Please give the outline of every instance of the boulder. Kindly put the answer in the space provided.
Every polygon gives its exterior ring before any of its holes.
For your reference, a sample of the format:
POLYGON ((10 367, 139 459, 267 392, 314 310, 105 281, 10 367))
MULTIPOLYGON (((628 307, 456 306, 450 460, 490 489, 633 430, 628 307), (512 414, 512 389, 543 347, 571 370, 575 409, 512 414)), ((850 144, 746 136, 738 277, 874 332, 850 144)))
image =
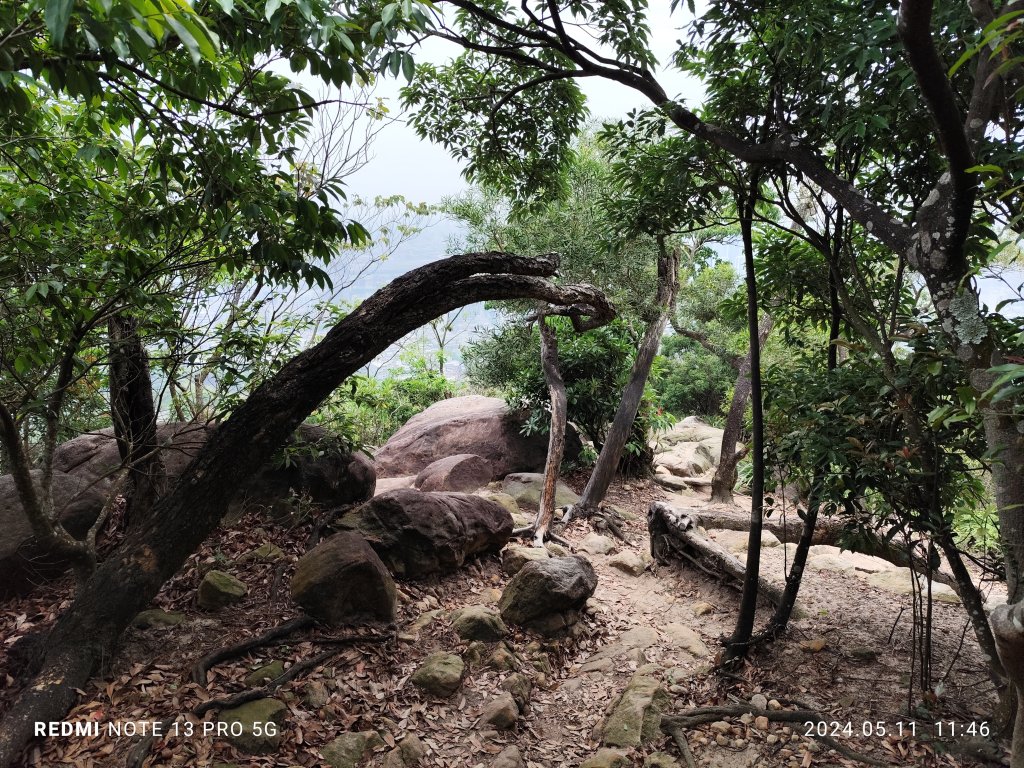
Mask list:
MULTIPOLYGON (((907 595, 913 594, 915 590, 914 581, 915 576, 907 568, 899 568, 891 570, 885 570, 870 574, 862 574, 858 572, 858 576, 864 577, 868 584, 876 588, 896 594, 907 595)), ((930 586, 931 596, 934 601, 955 604, 960 603, 960 599, 956 592, 948 585, 936 582, 932 582, 930 586)), ((918 582, 917 588, 921 593, 929 591, 928 581, 922 574, 916 574, 918 582)))
POLYGON ((608 748, 603 748, 580 764, 580 768, 627 768, 632 762, 624 752, 608 748))
POLYGON ((531 627, 545 634, 557 634, 575 622, 579 611, 594 592, 597 585, 597 576, 590 562, 580 555, 567 557, 551 558, 529 562, 510 580, 503 592, 499 605, 502 617, 506 622, 531 627))
POLYGON ((453 628, 460 638, 467 641, 478 640, 488 642, 500 640, 509 634, 508 629, 503 622, 499 613, 493 608, 480 605, 471 605, 458 610, 453 614, 453 628))
POLYGON ((231 744, 244 753, 249 754, 265 754, 277 751, 281 743, 285 718, 288 710, 286 704, 274 698, 262 698, 247 703, 233 709, 223 710, 219 716, 219 722, 227 724, 227 733, 238 730, 240 725, 241 734, 226 737, 231 744))
POLYGON ((601 740, 604 744, 614 747, 636 747, 661 737, 660 728, 663 711, 669 702, 669 697, 656 678, 638 672, 630 681, 619 700, 614 706, 603 726, 601 740))
POLYGON ((393 578, 378 555, 362 537, 352 531, 334 534, 300 558, 291 582, 292 598, 310 615, 333 626, 371 621, 393 622, 396 614, 397 592, 393 578))
MULTIPOLYGON (((31 526, 22 506, 12 475, 2 475, 0 479, 0 598, 26 592, 35 584, 60 575, 68 566, 68 561, 49 552, 33 537, 31 526)), ((106 493, 101 489, 91 485, 87 479, 72 476, 60 471, 54 471, 52 482, 53 503, 63 525, 73 537, 82 539, 95 521, 106 500, 106 493)), ((34 469, 31 474, 37 488, 41 472, 34 469)))
POLYGON ((490 463, 485 459, 474 454, 457 454, 436 461, 428 465, 417 475, 414 484, 417 489, 425 491, 473 492, 489 483, 493 477, 490 463))
MULTIPOLYGON (((474 454, 488 461, 495 477, 503 477, 511 472, 538 471, 544 467, 547 453, 547 436, 537 433, 528 436, 521 434, 525 418, 511 411, 502 399, 479 396, 466 396, 439 401, 412 418, 379 449, 374 458, 379 476, 384 477, 417 474, 439 457, 461 454, 474 454)), ((567 434, 565 456, 568 461, 576 458, 582 446, 577 433, 570 426, 567 434)))
POLYGON ((518 544, 509 544, 501 551, 502 570, 508 575, 515 575, 529 561, 548 559, 551 555, 545 547, 530 547, 518 544))
MULTIPOLYGON (((717 466, 721 457, 721 448, 724 431, 707 424, 695 416, 691 416, 684 419, 658 437, 656 453, 654 460, 655 467, 662 467, 672 475, 679 477, 697 477, 717 466)), ((743 445, 737 442, 737 450, 742 449, 743 445)))
POLYGON ((384 762, 384 768, 414 768, 427 755, 428 751, 426 744, 415 734, 407 734, 386 756, 384 762))
MULTIPOLYGON (((292 491, 308 496, 313 503, 322 506, 339 506, 369 499, 374 492, 375 472, 372 461, 362 453, 353 454, 341 449, 331 432, 318 425, 302 424, 279 455, 266 464, 237 494, 232 506, 254 504, 271 507, 282 500, 287 500, 292 491)), ((113 430, 109 428, 80 436, 57 447, 54 454, 54 468, 94 483, 99 490, 107 490, 122 461, 113 430)), ((168 480, 176 479, 215 432, 216 426, 197 423, 168 422, 157 426, 157 440, 163 448, 161 455, 168 480)))
POLYGON ((465 669, 464 663, 459 656, 445 652, 441 651, 430 654, 424 659, 420 666, 410 677, 410 681, 430 695, 441 698, 445 698, 451 695, 459 688, 465 669))
MULTIPOLYGON (((518 504, 538 508, 545 478, 542 473, 528 472, 518 472, 505 476, 502 485, 502 491, 512 497, 518 504)), ((568 506, 578 503, 580 497, 566 484, 560 480, 556 482, 555 501, 556 508, 568 506)))
POLYGON ((354 531, 367 540, 393 574, 399 577, 414 579, 456 571, 471 555, 500 550, 510 538, 513 527, 511 516, 506 509, 477 495, 445 493, 426 493, 406 489, 388 492, 347 513, 334 523, 336 529, 354 531))
POLYGON ((211 570, 204 577, 199 586, 197 602, 200 608, 208 610, 215 610, 237 602, 243 599, 248 594, 248 588, 244 582, 225 572, 217 570, 211 570))
POLYGON ((695 630, 683 624, 674 622, 666 625, 662 628, 672 645, 698 657, 705 657, 711 654, 700 636, 695 630))
POLYGON ((510 675, 503 680, 500 687, 511 694, 521 712, 525 711, 526 707, 529 702, 532 690, 532 683, 531 679, 522 673, 517 672, 510 675))
POLYGON ((283 661, 276 660, 261 666, 253 670, 244 680, 245 685, 251 687, 257 686, 265 682, 273 680, 283 675, 285 672, 283 661))

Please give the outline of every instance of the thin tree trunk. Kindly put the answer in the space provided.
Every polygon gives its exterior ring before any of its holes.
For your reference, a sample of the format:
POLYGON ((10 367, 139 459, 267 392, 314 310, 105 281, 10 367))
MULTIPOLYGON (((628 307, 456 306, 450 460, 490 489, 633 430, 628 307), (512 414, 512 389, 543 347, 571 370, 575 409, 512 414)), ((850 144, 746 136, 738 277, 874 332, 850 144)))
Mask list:
POLYGON ((567 417, 567 398, 565 384, 559 368, 557 338, 554 327, 549 325, 543 312, 539 312, 538 319, 541 342, 541 361, 550 396, 551 412, 549 431, 549 442, 546 460, 544 483, 540 499, 538 515, 534 533, 534 545, 538 547, 543 546, 545 537, 553 519, 555 507, 555 500, 559 471, 564 452, 567 417))
MULTIPOLYGON (((712 480, 712 487, 711 501, 722 503, 733 503, 733 490, 736 480, 736 467, 743 455, 735 449, 742 433, 743 420, 751 391, 751 356, 749 351, 740 364, 730 407, 724 429, 719 463, 712 480)), ((757 337, 759 346, 764 344, 773 327, 773 318, 767 314, 760 321, 757 337)))
POLYGON ((148 356, 139 334, 139 322, 126 314, 115 314, 108 319, 108 333, 110 348, 110 382, 112 419, 122 463, 128 472, 127 478, 125 523, 126 527, 140 524, 152 509, 165 487, 166 473, 157 441, 157 414, 155 408, 148 356))
POLYGON ((659 238, 658 283, 656 302, 659 314, 650 321, 638 349, 629 380, 624 390, 613 421, 576 509, 579 514, 586 516, 596 511, 605 498, 632 430, 654 359, 659 347, 669 316, 673 310, 678 284, 679 251, 666 246, 663 238, 659 238))
POLYGON ((557 305, 577 307, 576 313, 607 321, 615 314, 601 293, 588 286, 557 286, 544 279, 557 271, 557 259, 550 257, 536 259, 492 252, 456 256, 416 269, 383 287, 330 330, 321 342, 292 358, 275 375, 261 385, 220 426, 144 522, 129 532, 122 544, 93 573, 51 631, 39 674, 19 694, 0 723, 0 768, 14 766, 37 721, 59 721, 77 700, 77 692, 100 666, 110 660, 121 633, 218 524, 237 488, 252 476, 301 423, 340 383, 401 337, 454 307, 486 300, 531 298, 557 305))
POLYGON ((750 368, 752 423, 752 450, 753 476, 751 486, 751 522, 749 531, 745 579, 735 629, 725 646, 724 661, 729 662, 746 654, 752 635, 756 612, 759 583, 764 484, 764 454, 763 407, 761 385, 759 332, 756 277, 754 269, 752 222, 756 200, 756 177, 739 201, 740 221, 745 258, 750 368))

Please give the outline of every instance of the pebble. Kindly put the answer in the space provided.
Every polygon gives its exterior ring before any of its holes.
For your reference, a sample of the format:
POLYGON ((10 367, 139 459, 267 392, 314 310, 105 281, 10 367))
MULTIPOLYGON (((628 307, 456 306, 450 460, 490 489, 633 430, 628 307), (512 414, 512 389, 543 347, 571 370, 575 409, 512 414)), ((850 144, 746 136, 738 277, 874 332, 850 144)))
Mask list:
POLYGON ((776 744, 779 740, 778 735, 774 734, 769 734, 766 738, 766 742, 769 744, 776 744))
POLYGON ((781 710, 782 706, 780 702, 776 699, 772 699, 767 702, 768 709, 775 710, 781 710))
POLYGON ((754 716, 750 713, 744 713, 740 716, 740 720, 743 724, 748 725, 754 721, 754 716))
POLYGON ((718 734, 715 739, 717 744, 721 746, 727 746, 730 744, 730 740, 722 734, 718 734))
POLYGON ((765 716, 760 716, 754 719, 754 727, 759 730, 764 731, 769 728, 769 719, 765 716))
POLYGON ((757 693, 750 698, 750 704, 757 709, 766 709, 769 705, 767 698, 763 694, 757 693))

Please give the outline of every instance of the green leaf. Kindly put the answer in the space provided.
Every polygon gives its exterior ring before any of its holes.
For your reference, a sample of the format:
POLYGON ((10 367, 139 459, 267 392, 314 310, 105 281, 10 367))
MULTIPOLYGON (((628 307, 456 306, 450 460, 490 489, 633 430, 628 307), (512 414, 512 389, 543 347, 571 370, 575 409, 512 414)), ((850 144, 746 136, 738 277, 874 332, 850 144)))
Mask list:
POLYGON ((265 8, 265 17, 267 21, 270 21, 282 4, 282 0, 267 0, 265 8))
POLYGON ((45 24, 55 47, 62 47, 65 33, 69 23, 71 11, 73 7, 73 0, 47 0, 45 11, 45 24))
POLYGON ((413 56, 407 52, 402 52, 402 72, 407 82, 411 83, 413 79, 415 69, 415 65, 413 56))

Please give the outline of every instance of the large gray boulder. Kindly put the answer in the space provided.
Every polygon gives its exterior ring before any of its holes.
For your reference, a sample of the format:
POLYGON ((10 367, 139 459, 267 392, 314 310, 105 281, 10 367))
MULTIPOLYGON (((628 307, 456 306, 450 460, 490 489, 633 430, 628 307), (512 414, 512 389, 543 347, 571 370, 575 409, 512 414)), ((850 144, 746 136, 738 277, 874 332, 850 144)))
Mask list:
POLYGON ((507 623, 520 625, 535 629, 543 634, 556 634, 572 625, 577 619, 579 611, 596 589, 598 579, 594 568, 586 558, 575 555, 536 560, 526 563, 506 585, 498 605, 503 619, 507 623))
MULTIPOLYGON (((374 457, 379 477, 390 477, 417 474, 440 457, 462 454, 474 454, 488 461, 495 477, 500 478, 511 472, 543 470, 547 453, 547 436, 540 434, 522 435, 524 417, 511 411, 502 399, 479 396, 466 396, 439 401, 413 417, 383 445, 374 457)), ((565 458, 571 460, 577 456, 582 446, 577 433, 570 426, 567 431, 565 458)))
POLYGON ((502 506, 481 496, 451 493, 426 493, 409 489, 399 489, 378 496, 342 517, 333 524, 336 529, 356 532, 370 544, 394 575, 412 579, 456 571, 471 555, 500 550, 509 539, 513 529, 512 515, 502 506))
POLYGON ((396 613, 397 593, 395 583, 380 558, 361 536, 352 532, 341 532, 322 542, 300 559, 291 582, 292 598, 310 615, 334 626, 372 621, 393 621, 396 613))
MULTIPOLYGON (((284 449, 285 456, 272 459, 237 493, 233 506, 251 504, 271 507, 290 496, 292 492, 308 496, 313 503, 325 507, 341 506, 372 498, 376 477, 373 464, 367 455, 339 450, 330 432, 319 425, 302 424, 284 449)), ((54 468, 75 476, 90 480, 103 490, 107 490, 122 461, 112 427, 82 435, 57 447, 54 456, 54 468)), ((216 425, 172 422, 157 426, 157 440, 162 447, 161 456, 168 479, 174 481, 215 433, 216 425)))
MULTIPOLYGON (((724 430, 711 426, 694 415, 683 419, 666 432, 658 436, 654 463, 656 468, 660 468, 677 477, 698 477, 717 466, 721 458, 721 450, 724 430)), ((742 450, 742 444, 737 442, 737 450, 742 450)))
MULTIPOLYGON (((502 491, 512 497, 520 506, 538 507, 543 490, 545 479, 544 473, 522 472, 506 475, 502 483, 502 491)), ((559 508, 576 504, 580 498, 565 482, 558 480, 555 487, 555 506, 559 508)))
POLYGON ((414 482, 415 488, 424 491, 470 492, 475 491, 490 482, 493 475, 490 463, 485 459, 474 454, 456 454, 436 461, 424 468, 417 476, 414 482))
MULTIPOLYGON (((63 573, 68 566, 67 560, 55 556, 42 547, 33 536, 31 525, 25 513, 12 475, 2 475, 0 479, 0 596, 5 597, 25 591, 33 585, 63 573)), ((91 485, 87 479, 72 476, 55 470, 52 480, 52 494, 54 506, 64 526, 72 536, 82 539, 95 521, 106 500, 106 493, 91 485)), ((34 469, 31 473, 38 495, 40 471, 34 469)))

